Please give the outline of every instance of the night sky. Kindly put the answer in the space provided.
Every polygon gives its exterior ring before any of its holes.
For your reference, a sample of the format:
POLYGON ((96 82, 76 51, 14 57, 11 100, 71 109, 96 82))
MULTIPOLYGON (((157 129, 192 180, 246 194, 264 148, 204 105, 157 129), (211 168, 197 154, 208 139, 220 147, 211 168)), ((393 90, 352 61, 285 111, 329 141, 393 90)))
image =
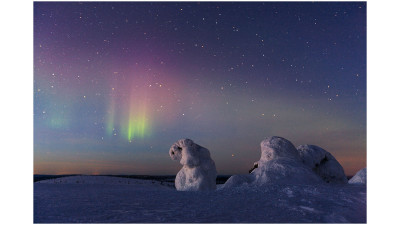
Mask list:
POLYGON ((168 150, 175 141, 182 138, 189 138, 210 150, 219 174, 245 174, 260 157, 260 142, 267 136, 282 136, 297 146, 304 143, 317 145, 332 153, 344 168, 346 174, 351 175, 366 166, 366 2, 307 2, 303 3, 285 2, 190 2, 182 3, 100 2, 96 3, 60 2, 34 2, 34 174, 176 174, 181 165, 169 157, 168 150))

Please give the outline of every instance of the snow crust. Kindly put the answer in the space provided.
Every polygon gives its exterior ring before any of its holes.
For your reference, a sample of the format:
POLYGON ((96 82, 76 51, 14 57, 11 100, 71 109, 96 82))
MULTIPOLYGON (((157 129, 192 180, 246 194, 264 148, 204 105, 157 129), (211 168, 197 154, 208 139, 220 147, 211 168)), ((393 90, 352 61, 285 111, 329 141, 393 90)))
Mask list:
POLYGON ((362 169, 355 174, 348 182, 350 184, 366 184, 367 180, 367 169, 365 168, 363 169, 362 169))
POLYGON ((83 185, 118 185, 139 186, 143 186, 147 188, 171 188, 171 186, 165 182, 156 181, 152 180, 148 180, 128 178, 119 177, 105 176, 101 176, 79 175, 73 175, 75 176, 70 176, 52 179, 38 181, 34 184, 50 184, 83 185))
POLYGON ((319 185, 299 185, 295 184, 269 185, 258 188, 242 186, 238 188, 221 189, 205 192, 181 192, 169 187, 164 186, 155 181, 127 178, 88 176, 75 176, 42 181, 34 183, 34 223, 366 223, 366 186, 345 184, 329 185, 323 182, 319 185))
POLYGON ((320 177, 327 183, 347 183, 348 181, 343 169, 343 168, 333 155, 328 152, 320 147, 313 145, 300 145, 297 149, 304 164, 305 164, 310 168, 320 177))
POLYGON ((177 190, 182 191, 199 191, 216 190, 216 181, 217 173, 215 164, 210 155, 209 150, 195 143, 189 139, 181 139, 172 145, 169 151, 169 154, 172 160, 179 160, 183 166, 176 176, 175 182, 175 186, 177 190))

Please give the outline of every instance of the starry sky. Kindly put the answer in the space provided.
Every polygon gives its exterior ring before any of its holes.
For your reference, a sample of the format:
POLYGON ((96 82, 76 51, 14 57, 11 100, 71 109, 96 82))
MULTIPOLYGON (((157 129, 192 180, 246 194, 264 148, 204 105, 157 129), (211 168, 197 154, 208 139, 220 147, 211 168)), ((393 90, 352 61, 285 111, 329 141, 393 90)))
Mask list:
POLYGON ((245 174, 260 157, 260 142, 267 136, 282 136, 297 146, 304 143, 317 145, 332 153, 344 168, 346 174, 351 175, 366 166, 366 2, 176 2, 34 2, 34 82, 33 86, 34 110, 34 174, 140 174, 157 175, 176 174, 182 166, 169 158, 168 150, 177 139, 188 138, 209 149, 220 174, 245 174))

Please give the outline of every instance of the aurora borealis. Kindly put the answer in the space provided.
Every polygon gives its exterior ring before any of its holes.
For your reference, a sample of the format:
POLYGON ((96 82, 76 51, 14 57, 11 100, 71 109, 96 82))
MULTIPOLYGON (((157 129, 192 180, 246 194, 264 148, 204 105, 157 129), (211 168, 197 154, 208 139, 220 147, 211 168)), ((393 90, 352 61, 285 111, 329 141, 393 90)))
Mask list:
POLYGON ((34 174, 175 174, 180 166, 169 159, 168 148, 180 138, 189 138, 210 150, 219 174, 233 174, 246 173, 260 156, 259 143, 267 136, 275 135, 285 137, 295 145, 312 144, 320 146, 333 154, 344 167, 346 174, 351 175, 366 165, 366 3, 360 2, 186 2, 182 3, 172 2, 34 2, 34 174))

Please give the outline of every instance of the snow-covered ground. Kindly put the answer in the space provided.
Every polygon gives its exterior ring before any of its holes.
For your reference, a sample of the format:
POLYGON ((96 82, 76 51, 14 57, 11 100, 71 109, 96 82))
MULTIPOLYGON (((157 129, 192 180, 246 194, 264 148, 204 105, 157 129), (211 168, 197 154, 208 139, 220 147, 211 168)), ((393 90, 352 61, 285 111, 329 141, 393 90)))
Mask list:
POLYGON ((279 185, 267 185, 257 188, 251 188, 244 186, 233 188, 221 188, 221 184, 215 191, 184 192, 175 190, 173 186, 157 181, 101 176, 73 176, 41 181, 34 183, 34 223, 184 223, 366 223, 366 185, 334 184, 298 185, 283 184, 279 185))

